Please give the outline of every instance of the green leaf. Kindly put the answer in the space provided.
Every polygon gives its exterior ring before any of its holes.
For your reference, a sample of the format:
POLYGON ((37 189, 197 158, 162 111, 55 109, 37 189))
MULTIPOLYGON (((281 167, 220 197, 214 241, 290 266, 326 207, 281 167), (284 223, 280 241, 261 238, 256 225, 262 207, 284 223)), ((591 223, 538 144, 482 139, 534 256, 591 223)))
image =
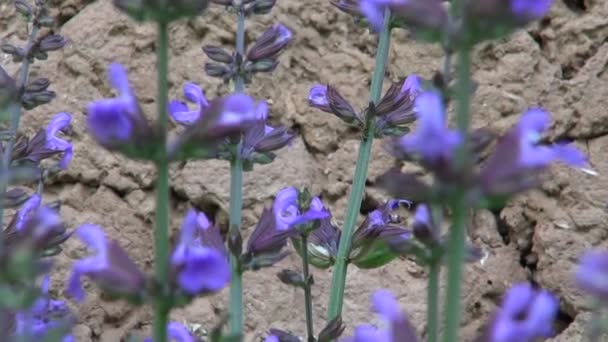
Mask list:
POLYGON ((372 269, 377 268, 383 266, 387 264, 398 256, 398 255, 391 250, 387 243, 381 240, 376 240, 368 249, 363 253, 355 259, 351 261, 353 264, 362 269, 372 269))

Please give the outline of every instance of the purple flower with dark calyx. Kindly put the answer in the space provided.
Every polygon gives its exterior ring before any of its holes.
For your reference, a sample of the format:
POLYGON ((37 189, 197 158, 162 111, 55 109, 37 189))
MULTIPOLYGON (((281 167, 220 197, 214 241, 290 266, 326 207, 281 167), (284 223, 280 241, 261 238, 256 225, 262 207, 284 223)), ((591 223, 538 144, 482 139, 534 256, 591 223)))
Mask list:
POLYGON ((278 230, 287 230, 292 227, 318 220, 330 217, 329 212, 324 207, 321 201, 317 197, 313 198, 309 210, 301 214, 298 204, 298 189, 291 187, 280 190, 275 199, 273 206, 273 211, 275 216, 276 226, 278 230))
POLYGON ((352 250, 354 250, 361 245, 366 244, 366 240, 375 239, 380 233, 383 230, 390 226, 394 226, 400 224, 400 218, 393 215, 393 212, 398 209, 402 205, 410 206, 411 202, 404 200, 389 200, 384 205, 369 213, 364 221, 355 232, 353 236, 353 245, 352 250))
POLYGON ((416 99, 414 104, 418 115, 417 122, 417 130, 404 136, 397 141, 398 147, 406 154, 415 155, 419 157, 425 166, 434 169, 442 165, 450 165, 457 147, 462 143, 462 136, 456 131, 452 131, 447 128, 444 106, 440 95, 434 92, 426 92, 419 95, 416 99))
POLYGON ((278 228, 275 216, 272 209, 265 208, 253 232, 249 238, 247 246, 247 254, 257 255, 264 254, 274 254, 279 252, 286 244, 289 238, 297 235, 298 231, 288 226, 282 229, 278 228))
POLYGON ((111 64, 109 70, 109 80, 118 93, 118 97, 100 100, 91 103, 88 107, 87 125, 90 133, 97 142, 109 150, 118 150, 129 155, 134 155, 151 148, 154 141, 154 135, 151 128, 142 114, 141 109, 130 87, 125 69, 119 64, 111 64))
POLYGON ((195 104, 195 108, 191 111, 185 102, 178 100, 171 101, 169 105, 169 113, 172 119, 179 124, 186 126, 190 126, 200 118, 202 112, 209 107, 209 103, 202 89, 197 85, 191 82, 189 82, 184 86, 183 91, 184 96, 187 101, 195 104))
POLYGON ((58 113, 52 120, 46 130, 46 142, 45 147, 52 151, 63 152, 63 156, 60 165, 61 169, 66 169, 72 158, 73 152, 73 148, 71 143, 56 136, 58 132, 64 132, 70 125, 72 118, 68 113, 58 113))
POLYGON ((389 292, 385 290, 378 290, 373 294, 372 301, 373 311, 380 315, 382 319, 386 324, 386 328, 380 329, 374 327, 370 325, 361 325, 356 328, 354 336, 339 340, 343 342, 415 342, 419 341, 417 334, 407 317, 399 307, 399 305, 394 296, 389 292))
POLYGON ((210 104, 201 114, 198 120, 191 125, 180 135, 179 139, 170 146, 169 153, 172 158, 211 158, 218 157, 218 149, 221 144, 225 143, 228 138, 239 135, 256 122, 256 103, 250 96, 240 93, 236 93, 221 98, 217 98, 210 102, 210 104))
POLYGON ((228 255, 227 250, 222 237, 218 226, 210 222, 206 215, 202 212, 198 212, 194 209, 190 209, 187 213, 182 224, 182 232, 194 232, 195 236, 192 245, 199 247, 211 248, 220 252, 227 257, 228 255))
POLYGON ((143 296, 146 281, 145 276, 116 241, 107 239, 100 227, 95 225, 82 225, 75 233, 83 243, 96 252, 96 255, 77 261, 74 265, 68 282, 67 289, 68 294, 79 302, 85 299, 85 293, 81 284, 81 277, 86 276, 98 285, 101 289, 114 295, 137 299, 143 296))
POLYGON ((514 341, 531 342, 552 337, 554 334, 553 323, 557 316, 559 308, 559 303, 558 299, 546 290, 539 289, 535 289, 528 283, 521 283, 512 286, 504 298, 501 306, 497 311, 484 334, 480 340, 482 342, 509 342, 514 341))
POLYGON ((249 50, 247 53, 247 60, 253 62, 265 59, 275 59, 291 41, 293 36, 292 32, 286 27, 280 24, 275 24, 265 31, 263 34, 249 50))
POLYGON ((230 266, 226 257, 226 252, 213 248, 205 247, 201 241, 199 221, 201 217, 192 209, 186 216, 183 224, 179 241, 171 257, 171 263, 176 282, 180 289, 189 295, 207 294, 221 290, 230 282, 231 276, 230 266))
POLYGON ((608 252, 601 250, 592 250, 584 253, 579 260, 579 263, 575 273, 575 277, 576 285, 583 291, 604 302, 608 302, 608 252))
POLYGON ((588 165, 586 156, 571 144, 538 145, 538 142, 543 131, 549 127, 549 113, 539 109, 531 109, 523 114, 518 124, 500 139, 493 154, 486 163, 480 174, 480 181, 483 192, 487 195, 499 196, 513 194, 530 188, 538 184, 538 177, 541 171, 545 170, 552 162, 560 161, 570 166, 585 170, 588 165))
POLYGON ((415 75, 409 75, 403 82, 394 84, 391 87, 377 105, 373 109, 373 115, 377 117, 375 126, 376 136, 401 136, 408 131, 405 125, 411 123, 416 120, 416 112, 414 104, 416 98, 421 91, 421 80, 419 76, 415 75))
POLYGON ((287 128, 284 126, 274 128, 266 124, 268 113, 268 104, 264 101, 260 101, 257 107, 256 112, 257 122, 247 129, 244 134, 241 152, 241 157, 245 160, 252 162, 264 163, 271 162, 276 156, 271 152, 289 145, 295 136, 287 132, 287 128))
POLYGON ((335 87, 327 85, 314 84, 309 91, 308 101, 310 106, 335 115, 344 121, 350 124, 355 122, 362 126, 363 121, 350 104, 338 91, 335 87))
MULTIPOLYGON (((175 322, 170 322, 167 326, 168 341, 173 342, 197 342, 201 341, 199 337, 194 337, 188 329, 183 325, 179 323, 175 322)), ((153 342, 153 338, 146 338, 143 342, 153 342)))
POLYGON ((62 337, 61 342, 73 342, 73 337, 67 334, 69 326, 72 322, 72 318, 71 313, 67 305, 64 301, 50 299, 48 293, 50 281, 48 275, 44 275, 41 285, 41 297, 37 299, 31 307, 26 310, 20 311, 15 314, 15 324, 14 333, 20 338, 26 338, 26 340, 41 339, 45 339, 50 333, 60 329, 66 331, 66 335, 62 337))

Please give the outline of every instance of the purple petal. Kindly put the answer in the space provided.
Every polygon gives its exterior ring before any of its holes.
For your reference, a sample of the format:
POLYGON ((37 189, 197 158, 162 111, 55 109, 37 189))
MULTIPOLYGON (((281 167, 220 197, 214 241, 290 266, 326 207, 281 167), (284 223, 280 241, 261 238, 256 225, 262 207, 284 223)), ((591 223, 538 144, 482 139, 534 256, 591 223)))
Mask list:
POLYGON ((329 102, 327 96, 327 86, 325 85, 316 84, 311 87, 308 98, 310 106, 326 111, 330 111, 329 106, 329 102))
POLYGON ((400 319, 403 315, 395 298, 389 291, 385 290, 377 290, 373 295, 372 300, 373 306, 373 310, 379 314, 385 317, 387 320, 392 321, 400 319))
POLYGON ((601 250, 591 250, 582 255, 579 262, 579 265, 576 271, 575 276, 577 286, 583 290, 603 300, 608 299, 608 252, 601 250))
POLYGON ((178 276, 178 282, 181 288, 188 294, 195 295, 204 292, 211 292, 218 291, 227 285, 231 277, 230 265, 224 256, 219 252, 210 248, 198 247, 189 249, 185 259, 185 263, 183 268, 178 276))
POLYGON ((186 104, 178 100, 174 100, 170 102, 168 110, 171 117, 177 123, 185 126, 189 126, 196 122, 200 117, 201 112, 198 109, 194 110, 189 110, 186 104))
POLYGON ((511 0, 511 10, 516 16, 520 16, 529 19, 539 19, 545 16, 548 12, 550 8, 553 1, 551 0, 511 0))
POLYGON ((244 94, 237 93, 228 96, 224 98, 223 106, 223 110, 218 122, 219 126, 226 127, 241 126, 256 120, 256 109, 254 101, 252 98, 244 94))
POLYGON ((320 198, 316 196, 314 197, 313 197, 311 201, 310 208, 311 210, 320 211, 324 211, 325 209, 324 205, 320 199, 320 198))
POLYGON ((275 216, 276 224, 276 228, 279 230, 287 230, 299 214, 299 210, 297 204, 298 193, 297 189, 291 187, 280 190, 275 199, 273 206, 273 211, 275 216))
POLYGON ((197 218, 197 222, 199 227, 204 230, 208 229, 211 225, 211 224, 209 220, 205 214, 201 212, 201 213, 198 214, 197 218))
POLYGON ((259 120, 267 120, 268 116, 268 106, 266 101, 260 101, 257 106, 256 109, 256 119, 259 120))
POLYGON ((116 63, 112 63, 109 67, 109 78, 110 82, 115 89, 119 91, 120 94, 130 94, 130 87, 127 73, 124 67, 120 64, 116 63))
POLYGON ((89 130, 95 139, 103 145, 112 145, 118 143, 124 143, 129 140, 133 132, 133 125, 129 117, 124 101, 113 99, 107 99, 91 103, 88 108, 87 124, 89 130))
POLYGON ((265 342, 280 342, 279 338, 278 337, 274 335, 271 335, 266 337, 265 342))
POLYGON ((108 242, 103 231, 100 227, 96 225, 86 224, 77 229, 76 233, 75 233, 78 238, 91 249, 93 250, 104 259, 106 259, 108 254, 107 250, 107 246, 108 242))
POLYGON ((365 16, 370 25, 375 32, 380 32, 383 27, 384 17, 384 13, 386 8, 390 2, 390 0, 361 0, 360 5, 360 9, 361 13, 365 16))
POLYGON ((290 227, 307 223, 314 221, 319 220, 330 217, 330 216, 329 212, 323 210, 323 211, 310 210, 305 213, 304 214, 299 216, 289 224, 290 227))
POLYGON ((81 283, 81 278, 86 275, 93 272, 100 271, 104 269, 108 266, 106 262, 102 259, 98 257, 92 257, 78 261, 73 265, 71 273, 67 283, 67 292, 69 296, 73 298, 78 302, 82 302, 85 297, 85 293, 81 283))
POLYGON ((185 85, 183 89, 184 97, 189 101, 198 105, 200 109, 205 108, 209 106, 209 104, 206 98, 202 89, 195 83, 190 82, 185 85))
POLYGON ((169 339, 174 340, 178 342, 195 342, 195 338, 191 334, 182 324, 175 322, 170 322, 167 327, 169 339))
POLYGON ((292 40, 292 33, 288 28, 283 25, 277 24, 279 25, 275 25, 275 27, 278 31, 279 33, 277 39, 277 43, 281 44, 285 44, 292 40))
POLYGON ((67 168, 68 165, 72 158, 72 144, 69 142, 56 136, 58 132, 62 131, 70 125, 72 118, 69 114, 65 113, 59 113, 54 117, 49 125, 46 130, 46 141, 45 145, 48 149, 56 151, 63 151, 64 153, 63 157, 60 163, 60 167, 63 169, 67 168))
POLYGON ((543 337, 547 338, 553 335, 552 323, 556 318, 559 308, 559 300, 547 291, 541 290, 536 296, 534 300, 530 305, 531 306, 526 324, 529 331, 533 331, 536 338, 537 337, 543 337))
POLYGON ((415 214, 415 219, 414 217, 415 222, 429 226, 431 226, 431 219, 430 212, 428 206, 424 204, 421 204, 417 206, 415 214))
POLYGON ((403 84, 401 91, 401 93, 403 93, 407 91, 409 94, 411 99, 413 99, 415 95, 416 95, 422 91, 421 85, 422 81, 420 77, 415 74, 413 74, 408 76, 403 84))
POLYGON ((40 207, 41 201, 41 197, 37 195, 34 195, 28 199, 23 205, 17 214, 17 218, 15 224, 15 230, 20 231, 23 227, 30 215, 40 207))

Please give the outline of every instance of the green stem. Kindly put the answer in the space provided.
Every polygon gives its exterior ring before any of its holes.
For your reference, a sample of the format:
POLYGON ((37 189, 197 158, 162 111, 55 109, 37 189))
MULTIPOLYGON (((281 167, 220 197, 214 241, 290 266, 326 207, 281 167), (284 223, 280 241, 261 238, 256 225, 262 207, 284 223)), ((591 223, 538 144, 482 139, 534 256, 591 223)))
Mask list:
POLYGON ((305 303, 306 323, 308 342, 314 342, 315 338, 313 325, 312 304, 312 295, 311 291, 312 283, 309 271, 307 234, 302 234, 302 256, 303 276, 305 283, 304 291, 305 293, 305 303))
MULTIPOLYGON (((156 162, 157 172, 155 226, 154 234, 155 244, 155 272, 158 284, 161 284, 162 295, 156 299, 154 321, 154 342, 167 342, 167 327, 170 308, 166 295, 166 286, 169 274, 168 238, 169 218, 169 163, 166 150, 160 147, 158 158, 156 162)), ((168 54, 169 48, 168 23, 159 21, 158 28, 157 53, 157 71, 158 93, 157 97, 158 115, 158 127, 161 137, 160 146, 166 146, 167 124, 168 116, 167 112, 168 94, 168 54)))
MULTIPOLYGON (((360 144, 353 182, 352 189, 349 200, 347 211, 339 245, 338 253, 332 279, 330 298, 328 315, 327 319, 331 320, 341 315, 342 310, 344 293, 348 262, 348 255, 350 251, 355 226, 359 213, 362 199, 364 191, 374 134, 374 124, 373 119, 368 119, 366 123, 366 127, 360 144)), ((384 24, 383 30, 380 34, 375 60, 375 67, 370 90, 370 102, 377 103, 380 99, 385 71, 386 64, 390 47, 390 13, 388 8, 385 13, 384 24)))
MULTIPOLYGON (((465 245, 467 217, 466 189, 462 189, 459 195, 454 197, 452 205, 453 225, 450 231, 448 246, 448 270, 446 308, 445 342, 454 342, 458 340, 458 334, 461 310, 460 301, 463 267, 465 256, 465 245)), ((471 53, 469 46, 465 44, 459 50, 458 70, 457 74, 459 82, 456 95, 457 103, 457 122, 459 131, 465 136, 464 147, 459 150, 458 157, 459 164, 465 171, 468 159, 466 147, 467 143, 466 138, 470 121, 469 114, 471 81, 470 77, 471 53)))
MULTIPOLYGON (((12 153, 20 123, 22 110, 19 98, 16 103, 12 104, 9 109, 10 116, 9 139, 3 152, 2 159, 2 180, 8 180, 8 175, 10 168, 12 153)), ((22 95, 28 81, 30 62, 28 57, 23 59, 17 83, 19 97, 22 95)), ((7 181, 1 181, 0 184, 0 222, 3 222, 4 216, 4 196, 8 186, 7 181)), ((34 25, 29 35, 26 47, 26 53, 30 51, 37 37, 39 30, 38 26, 34 25)), ((4 238, 4 229, 0 227, 0 246, 2 246, 4 238)))
MULTIPOLYGON (((231 175, 230 188, 229 219, 230 231, 236 234, 240 234, 242 203, 243 163, 240 153, 241 147, 241 142, 239 141, 236 147, 236 153, 234 153, 230 166, 231 175)), ((239 256, 231 253, 230 259, 232 268, 232 277, 230 285, 230 316, 229 323, 231 336, 243 336, 243 305, 242 282, 242 273, 239 256)), ((244 56, 245 50, 245 15, 243 9, 239 8, 238 13, 236 39, 236 50, 239 55, 244 56)), ((235 92, 243 92, 245 89, 243 75, 238 71, 234 77, 234 84, 235 92)))
POLYGON ((427 342, 437 342, 438 338, 438 327, 439 319, 438 314, 439 290, 440 260, 433 260, 429 266, 429 273, 427 295, 427 342))
MULTIPOLYGON (((232 335, 241 336, 243 324, 242 278, 242 273, 239 256, 231 253, 230 259, 232 268, 232 277, 230 285, 230 331, 232 335)), ((231 172, 230 193, 229 216, 231 234, 240 234, 241 215, 242 203, 242 178, 243 174, 242 159, 239 157, 234 157, 231 162, 230 167, 231 172)))
MULTIPOLYGON (((236 46, 236 50, 238 54, 243 58, 245 54, 245 15, 243 9, 239 9, 238 14, 237 27, 236 46)), ((235 92, 243 92, 245 87, 244 84, 244 79, 242 74, 240 71, 235 75, 234 84, 235 88, 235 92)))

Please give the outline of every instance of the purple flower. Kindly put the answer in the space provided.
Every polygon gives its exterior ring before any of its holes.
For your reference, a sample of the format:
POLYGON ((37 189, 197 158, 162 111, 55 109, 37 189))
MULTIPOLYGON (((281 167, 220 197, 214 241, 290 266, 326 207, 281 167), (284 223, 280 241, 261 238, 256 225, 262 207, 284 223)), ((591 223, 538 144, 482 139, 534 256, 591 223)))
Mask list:
MULTIPOLYGON (((132 144, 136 138, 145 138, 151 135, 150 128, 142 114, 137 100, 131 90, 125 69, 119 64, 111 64, 109 70, 109 78, 112 85, 118 92, 118 96, 114 98, 100 100, 89 104, 88 109, 87 123, 88 128, 95 140, 103 146, 111 150, 119 149, 126 145, 132 144)), ((149 140, 144 139, 146 144, 150 144, 149 140)))
POLYGON ((328 87, 326 85, 316 84, 311 87, 309 93, 308 100, 310 106, 317 108, 328 113, 332 113, 327 96, 328 87))
POLYGON ((441 243, 441 238, 439 229, 435 225, 432 219, 431 213, 429 207, 425 204, 419 204, 416 209, 413 225, 413 232, 415 237, 422 242, 428 245, 435 245, 441 243))
POLYGON ((400 139, 398 143, 400 147, 405 153, 418 155, 426 165, 436 165, 445 163, 451 161, 454 155, 455 150, 462 141, 460 134, 447 128, 445 116, 445 110, 440 95, 433 92, 427 92, 421 94, 416 98, 415 105, 418 117, 417 121, 418 123, 416 131, 406 135, 400 139))
POLYGON ((14 225, 16 231, 20 231, 23 229, 24 225, 29 218, 31 214, 38 210, 40 206, 41 202, 41 197, 37 195, 32 195, 23 205, 16 215, 16 219, 14 225))
POLYGON ((538 145, 541 135, 549 126, 549 114, 541 109, 531 109, 523 114, 518 124, 499 141, 495 151, 486 164, 480 175, 482 186, 487 194, 509 194, 524 190, 535 184, 535 178, 539 172, 548 167, 552 162, 559 161, 574 167, 583 168, 587 166, 587 160, 585 155, 572 145, 568 144, 538 145))
POLYGON ((286 146, 292 141, 295 136, 287 132, 287 128, 284 126, 274 128, 266 124, 268 116, 268 104, 264 101, 260 101, 256 109, 257 122, 247 129, 244 134, 241 152, 241 157, 246 160, 256 161, 257 154, 265 155, 270 160, 274 159, 274 155, 271 152, 286 146))
POLYGON ((372 301, 372 307, 374 312, 378 313, 386 324, 386 329, 378 329, 370 325, 361 325, 356 328, 354 336, 343 339, 340 342, 395 342, 399 341, 414 342, 419 341, 415 330, 406 316, 399 307, 399 304, 391 293, 385 290, 378 290, 373 294, 372 301))
POLYGON ((417 95, 422 92, 422 80, 420 76, 416 74, 410 74, 405 80, 401 89, 401 93, 409 96, 411 101, 414 101, 417 95))
POLYGON ((176 277, 176 281, 180 288, 187 294, 192 295, 219 291, 229 283, 231 276, 230 266, 226 258, 224 253, 216 249, 205 247, 201 244, 198 228, 198 216, 194 211, 190 211, 187 215, 182 228, 179 242, 172 255, 171 262, 176 277))
MULTIPOLYGON (((168 337, 170 342, 196 342, 200 340, 193 336, 187 328, 181 324, 176 322, 170 322, 167 326, 168 337)), ((153 338, 146 338, 143 342, 153 342, 153 338)))
POLYGON ((360 9, 361 13, 365 16, 369 23, 372 28, 377 32, 381 31, 383 26, 385 9, 391 4, 392 0, 360 0, 360 9))
POLYGON ((421 90, 421 80, 419 76, 413 74, 407 77, 403 82, 393 84, 380 101, 374 108, 374 114, 376 118, 375 128, 377 136, 402 136, 407 130, 406 125, 416 120, 416 112, 414 103, 421 90))
POLYGON ((586 251, 579 260, 579 264, 576 270, 575 277, 576 283, 579 288, 586 292, 603 301, 608 300, 608 252, 598 250, 586 251))
POLYGON ((85 245, 96 252, 96 255, 77 261, 74 265, 69 279, 67 288, 68 294, 78 301, 82 301, 85 296, 81 283, 81 277, 86 276, 96 283, 98 286, 114 295, 120 295, 132 297, 138 297, 145 286, 145 276, 139 269, 122 248, 113 240, 108 240, 99 226, 91 225, 83 225, 75 233, 85 245))
MULTIPOLYGON (((64 301, 50 299, 48 296, 49 285, 50 281, 48 275, 43 277, 41 285, 41 297, 37 299, 31 307, 26 310, 15 313, 15 334, 21 337, 26 337, 30 339, 44 339, 50 331, 60 328, 67 324, 71 314, 68 307, 64 301)), ((62 338, 61 342, 73 342, 72 336, 67 335, 62 338)))
POLYGON ((530 21, 539 19, 545 16, 548 12, 552 4, 553 0, 511 0, 510 3, 511 10, 514 15, 525 19, 530 21))
POLYGON ((71 143, 61 138, 57 137, 57 133, 65 131, 70 125, 72 118, 68 113, 58 113, 52 120, 46 130, 46 142, 45 147, 50 150, 63 152, 63 157, 59 165, 62 169, 66 169, 72 158, 73 152, 71 143))
POLYGON ((529 283, 521 283, 513 286, 506 295, 490 327, 490 341, 495 342, 508 342, 512 341, 531 342, 539 339, 552 337, 554 333, 552 325, 557 315, 559 307, 558 299, 547 291, 534 289, 529 283))
POLYGON ((324 208, 321 201, 316 197, 312 200, 310 208, 307 212, 301 214, 298 204, 298 190, 292 187, 281 189, 274 200, 273 211, 275 216, 276 226, 278 230, 286 230, 294 226, 329 217, 331 215, 324 208))
POLYGON ((288 239, 293 236, 297 235, 297 230, 287 226, 285 229, 278 229, 275 216, 272 209, 265 208, 253 232, 248 240, 247 249, 247 254, 255 255, 266 254, 277 254, 286 244, 288 239))
POLYGON ((271 335, 266 337, 265 342, 280 342, 279 338, 278 337, 274 335, 271 335))
POLYGON ((191 208, 186 215, 182 224, 182 231, 195 231, 195 238, 194 245, 214 249, 226 256, 228 255, 221 233, 218 226, 210 222, 206 215, 191 208))
POLYGON ((280 24, 275 24, 265 31, 264 33, 247 52, 247 59, 254 62, 265 59, 275 59, 291 41, 293 36, 291 31, 286 27, 280 24))
POLYGON ((183 91, 184 96, 187 101, 195 104, 195 108, 191 111, 185 102, 178 100, 173 100, 169 105, 169 113, 172 119, 178 123, 187 126, 191 125, 199 119, 203 111, 209 107, 209 104, 202 89, 197 85, 191 82, 189 82, 184 86, 183 91))

